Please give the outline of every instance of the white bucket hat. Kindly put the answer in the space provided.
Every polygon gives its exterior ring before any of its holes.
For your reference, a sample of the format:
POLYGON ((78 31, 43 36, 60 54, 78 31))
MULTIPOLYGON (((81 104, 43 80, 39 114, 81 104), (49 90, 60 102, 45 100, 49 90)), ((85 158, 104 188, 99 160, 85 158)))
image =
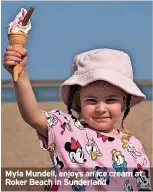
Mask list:
MULTIPOLYGON (((75 56, 72 71, 72 76, 60 85, 60 96, 64 104, 68 105, 68 99, 69 94, 70 86, 75 85, 85 86, 95 81, 99 80, 103 80, 122 89, 123 90, 127 93, 131 94, 131 100, 130 107, 132 107, 137 104, 144 100, 146 97, 141 91, 138 87, 133 81, 133 74, 131 62, 130 58, 127 54, 122 51, 109 49, 95 49, 97 50, 93 50, 85 52, 75 56)), ((72 108, 73 110, 73 105, 72 108)))

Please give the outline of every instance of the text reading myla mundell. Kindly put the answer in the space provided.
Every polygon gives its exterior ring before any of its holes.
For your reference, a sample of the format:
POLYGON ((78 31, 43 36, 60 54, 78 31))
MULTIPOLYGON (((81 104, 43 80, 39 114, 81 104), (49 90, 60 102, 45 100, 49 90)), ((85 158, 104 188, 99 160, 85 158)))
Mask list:
MULTIPOLYGON (((5 171, 5 175, 6 177, 5 181, 5 185, 39 185, 44 185, 53 184, 53 181, 49 180, 51 179, 43 180, 41 179, 37 180, 30 177, 47 177, 56 176, 54 171, 46 172, 48 171, 38 172, 34 172, 31 170, 29 171, 25 170, 25 172, 18 171, 14 172, 10 170, 11 171, 5 171), (25 179, 26 178, 28 179, 25 179)), ((82 180, 69 181, 68 179, 64 179, 64 185, 72 185, 76 184, 85 185, 106 185, 105 181, 104 183, 91 180, 86 181, 81 179, 82 180)), ((61 180, 56 180, 55 178, 54 183, 54 184, 61 185, 63 185, 62 184, 61 180)))

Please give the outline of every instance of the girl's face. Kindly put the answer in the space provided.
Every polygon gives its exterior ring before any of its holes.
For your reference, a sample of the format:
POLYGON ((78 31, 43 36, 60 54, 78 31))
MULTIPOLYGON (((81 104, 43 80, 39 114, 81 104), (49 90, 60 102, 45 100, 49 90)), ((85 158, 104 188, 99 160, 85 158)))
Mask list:
POLYGON ((123 104, 123 99, 125 95, 125 92, 119 88, 108 83, 104 81, 96 81, 86 86, 81 88, 80 93, 81 110, 82 116, 86 123, 91 127, 95 129, 100 130, 107 132, 111 131, 114 127, 114 125, 119 119, 121 115, 121 112, 123 104))

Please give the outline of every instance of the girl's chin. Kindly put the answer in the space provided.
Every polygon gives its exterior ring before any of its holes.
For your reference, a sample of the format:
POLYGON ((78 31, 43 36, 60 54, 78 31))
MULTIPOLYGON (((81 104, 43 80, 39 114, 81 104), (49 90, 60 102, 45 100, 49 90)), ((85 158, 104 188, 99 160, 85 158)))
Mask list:
POLYGON ((105 133, 112 131, 112 128, 108 127, 97 127, 95 129, 100 131, 107 132, 105 133))
POLYGON ((106 131, 106 132, 110 130, 111 130, 112 127, 115 127, 111 124, 108 124, 107 122, 107 124, 103 122, 104 123, 91 123, 90 126, 95 129, 98 130, 102 131, 106 131))

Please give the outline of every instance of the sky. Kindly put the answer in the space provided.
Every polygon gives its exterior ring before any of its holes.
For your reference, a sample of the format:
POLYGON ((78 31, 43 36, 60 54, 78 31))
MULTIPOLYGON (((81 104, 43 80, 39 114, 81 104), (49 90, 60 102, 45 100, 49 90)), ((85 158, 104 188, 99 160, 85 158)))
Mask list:
MULTIPOLYGON (((29 37, 25 47, 28 52, 28 73, 31 80, 64 80, 70 76, 71 72, 71 68, 73 61, 75 55, 85 51, 100 48, 108 48, 121 50, 126 52, 130 55, 132 62, 135 80, 152 80, 152 2, 134 2, 130 1, 126 2, 116 1, 100 1, 94 2, 90 1, 86 2, 76 1, 77 2, 69 1, 65 2, 45 1, 47 2, 39 1, 20 1, 12 2, 2 1, 1 6, 1 48, 2 56, 4 55, 6 48, 9 44, 7 37, 7 27, 9 23, 13 21, 15 17, 21 8, 29 9, 32 5, 36 8, 31 18, 32 29, 29 33, 29 37)), ((11 80, 11 75, 2 67, 1 74, 3 80, 11 80)))

